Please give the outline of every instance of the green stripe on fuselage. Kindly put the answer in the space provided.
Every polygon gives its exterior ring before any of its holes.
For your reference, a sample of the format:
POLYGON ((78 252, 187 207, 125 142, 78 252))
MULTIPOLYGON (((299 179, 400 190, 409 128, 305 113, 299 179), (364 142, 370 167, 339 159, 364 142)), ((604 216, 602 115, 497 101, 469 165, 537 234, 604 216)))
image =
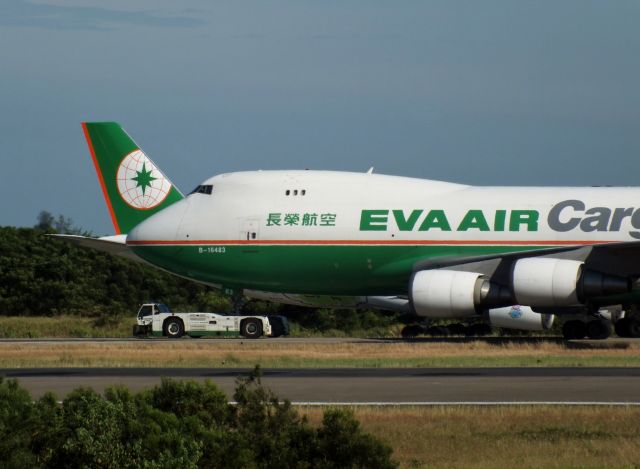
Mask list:
POLYGON ((416 245, 243 245, 132 245, 133 251, 142 258, 170 272, 202 282, 218 284, 231 288, 242 288, 281 293, 295 293, 325 295, 400 295, 407 293, 409 279, 415 263, 435 258, 481 256, 547 248, 551 246, 416 245))

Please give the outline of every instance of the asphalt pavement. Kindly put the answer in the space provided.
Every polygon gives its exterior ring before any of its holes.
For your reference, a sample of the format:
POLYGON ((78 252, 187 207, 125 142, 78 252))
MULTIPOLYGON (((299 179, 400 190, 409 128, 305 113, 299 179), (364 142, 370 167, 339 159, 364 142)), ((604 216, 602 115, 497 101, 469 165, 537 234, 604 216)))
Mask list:
MULTIPOLYGON (((274 391, 280 398, 298 402, 331 403, 421 403, 485 403, 629 403, 640 404, 640 368, 526 368, 327 368, 263 369, 263 383, 274 391)), ((91 387, 100 393, 109 386, 124 385, 133 390, 140 390, 159 384, 163 377, 201 381, 210 380, 226 393, 231 400, 237 377, 248 375, 249 369, 209 368, 33 368, 29 369, 0 369, 0 375, 16 379, 36 397, 52 390, 60 399, 77 387, 91 387)))

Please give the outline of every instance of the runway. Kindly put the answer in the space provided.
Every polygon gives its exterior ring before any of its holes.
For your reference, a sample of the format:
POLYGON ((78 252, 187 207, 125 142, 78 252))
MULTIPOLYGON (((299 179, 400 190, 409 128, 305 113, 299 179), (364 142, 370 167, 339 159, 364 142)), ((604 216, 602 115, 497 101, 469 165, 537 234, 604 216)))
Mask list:
POLYGON ((595 340, 585 339, 568 341, 559 336, 525 336, 453 337, 420 337, 407 339, 398 337, 384 338, 332 337, 296 337, 262 338, 255 340, 240 338, 212 338, 194 339, 186 336, 179 339, 171 339, 163 337, 153 338, 12 338, 0 338, 0 344, 28 345, 33 344, 57 344, 57 345, 106 343, 125 344, 129 343, 146 344, 188 343, 193 342, 213 344, 245 343, 266 344, 376 344, 405 343, 426 344, 449 343, 463 344, 478 342, 496 345, 513 344, 562 344, 568 348, 585 349, 625 348, 640 343, 640 339, 622 338, 613 337, 605 340, 595 340))
MULTIPOLYGON (((384 403, 395 404, 471 403, 480 404, 503 403, 629 403, 640 404, 640 368, 318 368, 295 369, 263 369, 263 383, 274 391, 280 398, 298 402, 335 403, 384 403)), ((159 384, 162 377, 200 381, 211 380, 232 399, 236 378, 248 374, 249 369, 173 368, 32 368, 28 369, 0 369, 0 375, 16 379, 36 397, 52 390, 60 399, 77 387, 91 387, 100 392, 112 385, 124 385, 133 390, 140 390, 159 384)))

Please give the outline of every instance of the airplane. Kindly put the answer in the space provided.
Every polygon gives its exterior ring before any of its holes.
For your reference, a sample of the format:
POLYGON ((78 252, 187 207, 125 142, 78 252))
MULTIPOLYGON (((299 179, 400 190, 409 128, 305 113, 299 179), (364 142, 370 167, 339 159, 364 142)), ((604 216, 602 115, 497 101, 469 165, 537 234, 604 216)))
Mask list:
POLYGON ((57 234, 58 238, 149 264, 167 272, 232 293, 235 310, 242 309, 243 297, 314 307, 375 308, 412 313, 426 321, 437 319, 482 320, 511 329, 538 330, 549 328, 555 316, 565 318, 563 334, 566 339, 609 338, 614 324, 618 336, 640 338, 640 314, 635 312, 640 301, 640 203, 640 187, 481 187, 431 180, 375 174, 372 169, 364 173, 308 170, 251 171, 220 174, 204 180, 185 196, 116 122, 85 122, 82 127, 116 234, 98 238, 57 234))

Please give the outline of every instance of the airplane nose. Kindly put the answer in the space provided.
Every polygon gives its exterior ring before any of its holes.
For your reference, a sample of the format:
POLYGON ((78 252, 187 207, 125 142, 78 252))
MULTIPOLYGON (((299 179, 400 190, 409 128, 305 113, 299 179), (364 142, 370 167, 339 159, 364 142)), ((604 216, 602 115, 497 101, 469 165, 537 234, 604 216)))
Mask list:
POLYGON ((151 216, 133 228, 127 235, 127 244, 146 244, 147 242, 170 241, 176 240, 177 236, 177 232, 189 206, 187 200, 181 200, 151 216))

